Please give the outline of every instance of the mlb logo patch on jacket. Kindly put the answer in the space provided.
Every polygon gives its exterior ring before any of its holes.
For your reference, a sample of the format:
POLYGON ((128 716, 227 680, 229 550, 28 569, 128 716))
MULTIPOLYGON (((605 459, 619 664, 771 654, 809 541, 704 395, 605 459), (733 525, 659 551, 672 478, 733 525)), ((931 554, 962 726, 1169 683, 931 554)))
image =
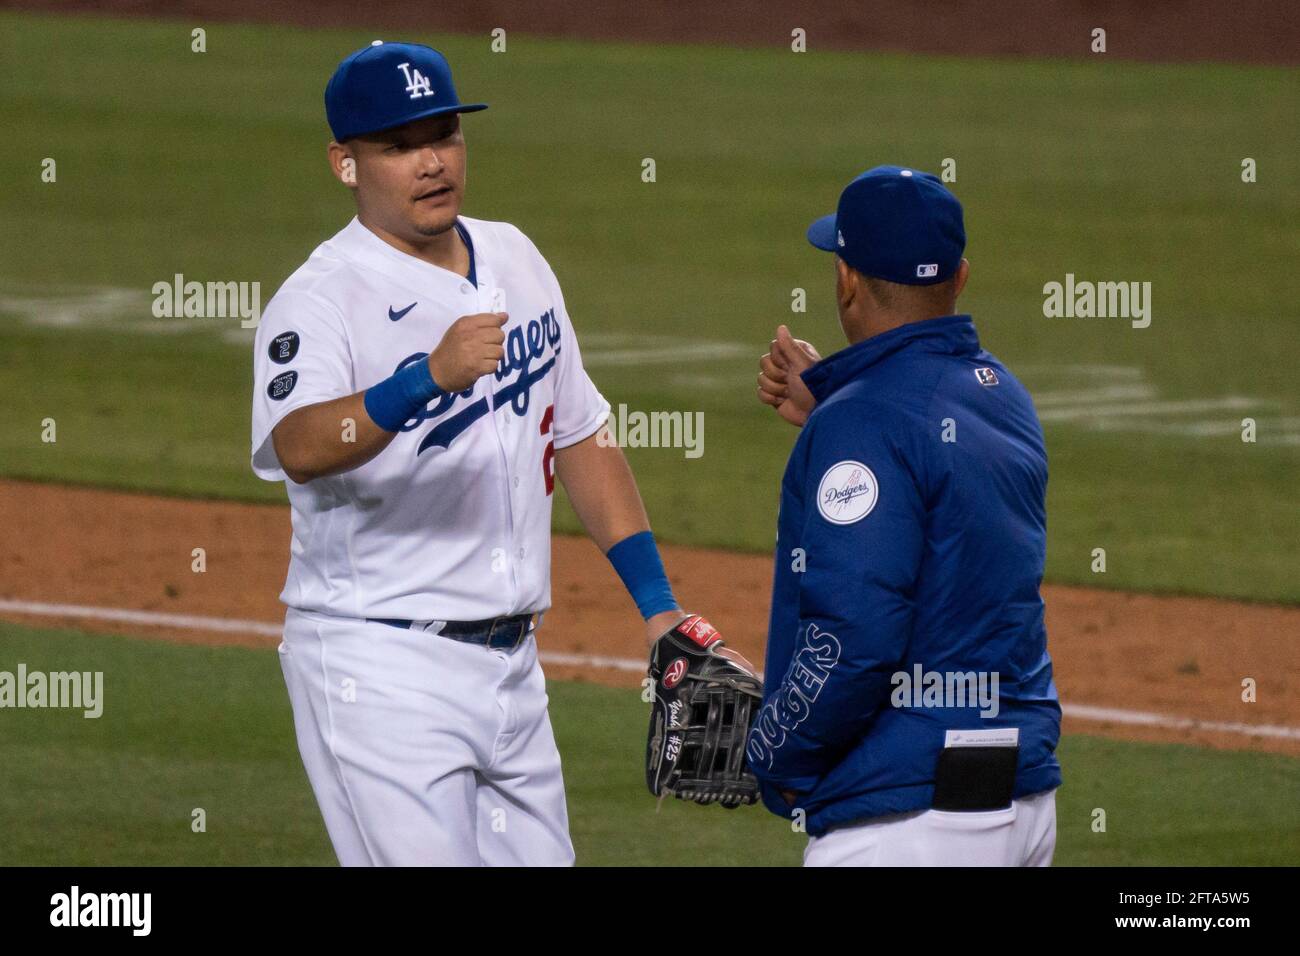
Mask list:
POLYGON ((995 386, 1000 383, 995 372, 992 368, 984 367, 975 370, 975 375, 980 384, 986 386, 995 386))

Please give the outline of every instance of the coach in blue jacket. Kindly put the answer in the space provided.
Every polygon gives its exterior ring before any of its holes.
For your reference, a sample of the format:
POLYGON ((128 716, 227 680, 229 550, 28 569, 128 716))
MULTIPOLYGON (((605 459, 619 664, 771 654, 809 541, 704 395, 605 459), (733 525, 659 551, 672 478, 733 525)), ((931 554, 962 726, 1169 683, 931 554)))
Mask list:
POLYGON ((1044 567, 1047 464, 1040 424, 1027 391, 1002 363, 981 348, 971 316, 953 313, 968 274, 961 205, 936 176, 907 168, 886 165, 864 172, 844 189, 836 212, 813 223, 807 237, 815 247, 835 253, 838 318, 850 345, 824 359, 782 326, 760 366, 759 397, 801 430, 783 476, 763 706, 748 739, 747 755, 769 810, 802 823, 810 836, 805 865, 1048 865, 1054 848, 1060 710, 1049 657, 1039 587, 1044 567))

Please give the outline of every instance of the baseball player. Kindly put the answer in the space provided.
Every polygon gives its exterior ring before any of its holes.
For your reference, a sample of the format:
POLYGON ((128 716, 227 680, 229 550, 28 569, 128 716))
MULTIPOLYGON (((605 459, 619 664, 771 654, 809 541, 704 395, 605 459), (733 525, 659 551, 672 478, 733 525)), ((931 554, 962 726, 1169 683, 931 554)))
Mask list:
POLYGON ((806 865, 1049 865, 1054 847, 1060 710, 1047 648, 1039 586, 1044 567, 1047 464, 1041 429, 1029 395, 1002 363, 981 348, 970 316, 953 312, 968 275, 962 206, 933 174, 883 165, 861 174, 844 189, 836 212, 813 223, 807 234, 814 247, 835 253, 837 313, 849 346, 824 359, 782 325, 769 353, 760 359, 759 398, 801 429, 783 477, 763 705, 748 738, 747 756, 769 810, 807 822, 806 865))
POLYGON ((342 60, 326 87, 330 166, 355 197, 357 217, 316 249, 270 301, 256 334, 251 466, 262 479, 287 481, 293 528, 288 576, 281 598, 288 608, 280 653, 302 758, 337 856, 343 865, 563 865, 573 861, 559 754, 552 733, 534 633, 549 604, 550 523, 554 479, 563 482, 577 514, 625 582, 653 639, 686 618, 673 597, 633 478, 619 449, 596 440, 610 407, 588 378, 556 276, 530 240, 514 226, 459 216, 466 189, 466 150, 460 115, 487 107, 459 102, 445 57, 427 46, 377 41, 342 60))

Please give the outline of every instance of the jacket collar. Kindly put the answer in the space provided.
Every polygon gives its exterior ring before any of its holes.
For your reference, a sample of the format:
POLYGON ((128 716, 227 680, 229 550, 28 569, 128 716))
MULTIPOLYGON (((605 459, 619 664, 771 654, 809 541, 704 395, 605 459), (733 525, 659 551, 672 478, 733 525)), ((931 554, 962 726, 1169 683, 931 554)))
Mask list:
POLYGON ((832 393, 863 374, 870 368, 902 350, 909 348, 940 354, 973 355, 981 348, 970 314, 954 314, 906 324, 849 346, 825 358, 803 372, 801 377, 819 403, 832 393))

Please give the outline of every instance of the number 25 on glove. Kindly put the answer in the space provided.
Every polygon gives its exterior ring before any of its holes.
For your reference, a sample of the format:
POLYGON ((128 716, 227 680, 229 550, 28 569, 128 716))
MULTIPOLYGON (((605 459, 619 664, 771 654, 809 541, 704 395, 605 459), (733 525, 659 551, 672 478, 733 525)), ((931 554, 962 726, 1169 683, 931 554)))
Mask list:
POLYGON ((720 634, 700 615, 690 615, 656 640, 651 650, 649 673, 654 689, 646 755, 648 788, 654 796, 670 795, 704 804, 717 802, 729 808, 758 801, 758 781, 745 765, 745 744, 762 697, 762 683, 744 659, 724 648, 720 634))

